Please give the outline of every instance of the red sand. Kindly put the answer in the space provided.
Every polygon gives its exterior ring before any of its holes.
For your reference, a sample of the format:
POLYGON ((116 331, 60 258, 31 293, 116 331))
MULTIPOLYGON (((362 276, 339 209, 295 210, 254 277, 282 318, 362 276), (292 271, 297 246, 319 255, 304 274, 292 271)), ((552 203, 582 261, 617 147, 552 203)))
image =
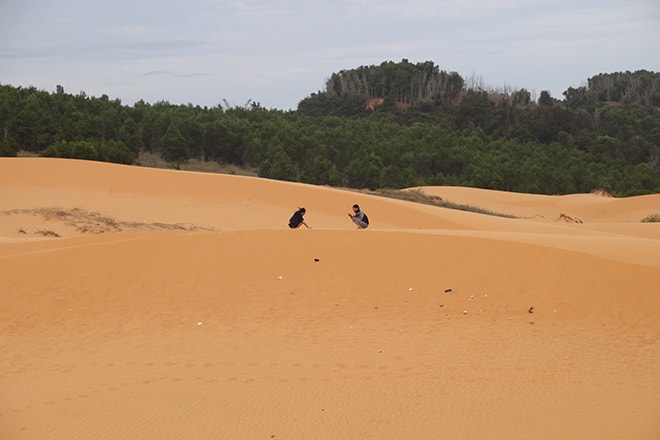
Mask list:
POLYGON ((660 195, 618 199, 589 195, 550 197, 460 188, 426 188, 422 190, 455 202, 528 218, 508 219, 422 205, 321 187, 242 177, 148 169, 82 161, 0 158, 0 439, 250 439, 269 438, 650 439, 660 438, 660 238, 659 225, 639 223, 640 219, 660 210, 660 195), (346 214, 357 201, 373 220, 369 230, 356 231, 346 214), (305 206, 311 230, 287 230, 287 219, 298 206, 305 206), (583 223, 567 223, 561 213, 583 223))

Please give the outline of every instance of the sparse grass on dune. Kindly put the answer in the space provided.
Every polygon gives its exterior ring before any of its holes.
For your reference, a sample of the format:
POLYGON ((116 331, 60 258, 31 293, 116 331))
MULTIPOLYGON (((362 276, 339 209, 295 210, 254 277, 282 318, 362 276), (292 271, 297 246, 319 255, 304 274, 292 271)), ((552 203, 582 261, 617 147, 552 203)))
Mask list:
POLYGON ((40 156, 36 153, 30 152, 25 150, 21 150, 17 153, 17 157, 26 158, 31 158, 38 157, 40 156))
POLYGON ((178 164, 165 161, 156 154, 142 151, 136 161, 136 165, 152 168, 167 169, 176 169, 186 171, 210 173, 250 176, 257 177, 257 171, 249 168, 209 161, 208 162, 196 159, 190 159, 183 163, 178 164))
POLYGON ((654 214, 652 214, 642 219, 641 222, 646 223, 653 223, 660 222, 660 214, 656 213, 654 214))
MULTIPOLYGON (((79 232, 84 233, 106 233, 119 232, 127 230, 168 230, 191 231, 213 231, 214 229, 207 227, 194 225, 176 224, 171 224, 160 222, 133 222, 119 221, 111 217, 95 212, 79 208, 67 209, 51 207, 34 209, 17 209, 0 211, 0 216, 23 215, 40 217, 45 221, 60 221, 61 223, 74 228, 79 232)), ((52 231, 46 231, 50 234, 43 233, 44 231, 36 232, 41 235, 47 235, 59 237, 60 235, 52 231)), ((26 233, 22 228, 19 232, 26 233)))
POLYGON ((519 218, 513 215, 491 211, 475 206, 456 203, 442 199, 441 197, 425 194, 421 191, 416 189, 412 190, 381 189, 372 191, 363 190, 364 193, 413 202, 446 208, 482 214, 507 218, 519 218))

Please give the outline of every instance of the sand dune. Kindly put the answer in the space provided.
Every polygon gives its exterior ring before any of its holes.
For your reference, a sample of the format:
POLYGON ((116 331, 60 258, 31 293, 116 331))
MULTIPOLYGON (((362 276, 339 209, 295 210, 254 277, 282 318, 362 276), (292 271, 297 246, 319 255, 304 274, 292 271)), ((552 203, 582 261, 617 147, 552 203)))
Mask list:
POLYGON ((445 199, 468 205, 478 206, 491 211, 521 217, 540 220, 574 223, 639 223, 641 219, 653 214, 660 214, 660 194, 647 195, 620 199, 605 196, 600 193, 557 196, 522 194, 499 191, 460 187, 425 187, 418 189, 427 194, 441 197, 445 199))
POLYGON ((657 225, 638 222, 660 208, 658 195, 619 199, 587 195, 549 197, 460 188, 423 188, 428 192, 456 202, 523 217, 510 219, 452 210, 321 187, 243 177, 147 169, 90 162, 47 159, 0 159, 0 439, 160 439, 381 438, 440 439, 657 439, 660 435, 660 282, 660 236, 657 225), (356 231, 345 214, 357 201, 373 220, 369 230, 356 231), (285 225, 293 210, 304 204, 312 230, 289 230, 285 225), (561 212, 583 223, 559 221, 561 212))

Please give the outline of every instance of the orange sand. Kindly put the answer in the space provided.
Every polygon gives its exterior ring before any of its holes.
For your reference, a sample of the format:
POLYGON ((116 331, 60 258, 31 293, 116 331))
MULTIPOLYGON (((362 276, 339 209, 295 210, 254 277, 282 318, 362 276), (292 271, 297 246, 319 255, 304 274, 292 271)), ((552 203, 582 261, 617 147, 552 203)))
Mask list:
POLYGON ((660 211, 660 195, 615 199, 592 195, 540 196, 461 188, 423 188, 448 200, 527 218, 509 219, 416 204, 328 188, 245 177, 169 171, 80 161, 0 158, 0 439, 419 439, 660 439, 660 225, 639 223, 639 219, 660 211), (373 223, 367 231, 356 231, 346 215, 353 203, 360 203, 373 223), (311 230, 288 230, 287 219, 298 206, 305 206, 311 230), (562 214, 583 223, 568 222, 562 214))

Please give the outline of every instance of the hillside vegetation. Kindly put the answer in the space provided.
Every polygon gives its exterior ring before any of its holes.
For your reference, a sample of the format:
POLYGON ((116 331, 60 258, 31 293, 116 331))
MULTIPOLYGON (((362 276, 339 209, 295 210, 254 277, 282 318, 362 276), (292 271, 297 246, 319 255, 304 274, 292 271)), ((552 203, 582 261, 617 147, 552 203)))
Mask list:
POLYGON ((192 159, 258 170, 260 177, 355 188, 399 188, 426 185, 456 185, 532 193, 559 194, 605 190, 620 196, 660 192, 660 74, 646 71, 599 74, 587 80, 586 86, 566 89, 561 100, 542 90, 538 98, 526 90, 490 89, 474 79, 466 80, 456 73, 443 71, 431 61, 415 64, 405 60, 332 73, 323 89, 301 100, 295 112, 264 108, 252 100, 242 107, 219 105, 212 107, 139 102, 129 106, 107 96, 91 97, 82 92, 72 95, 59 86, 52 92, 0 84, 0 156, 15 156, 21 149, 41 156, 75 158, 134 164, 141 153, 155 154, 176 168, 192 159))

